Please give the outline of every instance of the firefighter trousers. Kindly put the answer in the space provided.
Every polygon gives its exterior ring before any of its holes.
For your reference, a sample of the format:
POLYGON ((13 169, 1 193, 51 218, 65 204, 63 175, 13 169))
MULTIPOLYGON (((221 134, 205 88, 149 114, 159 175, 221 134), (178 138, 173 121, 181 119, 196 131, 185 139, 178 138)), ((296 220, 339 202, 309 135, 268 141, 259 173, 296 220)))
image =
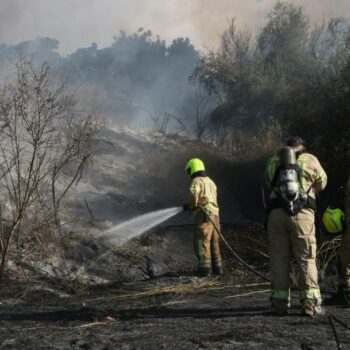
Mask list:
POLYGON ((271 301, 290 303, 290 264, 293 254, 296 260, 298 269, 298 284, 300 292, 300 299, 315 299, 320 303, 321 297, 318 282, 318 273, 316 265, 316 244, 314 218, 314 212, 310 209, 302 209, 296 216, 290 216, 282 207, 271 210, 268 221, 268 237, 271 272, 271 301))
POLYGON ((200 212, 195 215, 194 245, 194 250, 198 260, 198 269, 207 268, 214 268, 222 266, 222 261, 220 251, 219 242, 220 236, 216 229, 215 230, 214 223, 218 230, 220 230, 220 223, 219 216, 214 215, 210 214, 209 217, 205 214, 200 212))

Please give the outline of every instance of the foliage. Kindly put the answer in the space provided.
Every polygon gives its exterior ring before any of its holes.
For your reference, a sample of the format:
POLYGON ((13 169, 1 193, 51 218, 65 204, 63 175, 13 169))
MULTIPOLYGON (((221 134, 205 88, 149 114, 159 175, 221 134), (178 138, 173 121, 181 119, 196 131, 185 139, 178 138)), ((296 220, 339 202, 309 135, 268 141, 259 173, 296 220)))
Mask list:
POLYGON ((331 20, 327 23, 323 21, 312 27, 304 9, 286 2, 279 1, 267 16, 267 22, 254 38, 248 29, 239 30, 233 20, 222 36, 220 48, 216 51, 210 51, 200 58, 192 76, 192 80, 204 86, 208 92, 217 95, 222 103, 210 114, 211 127, 220 135, 232 128, 237 133, 253 133, 257 135, 263 130, 279 127, 281 136, 276 143, 282 142, 288 135, 298 134, 305 138, 309 148, 318 155, 334 181, 344 182, 350 171, 350 156, 349 152, 350 120, 349 116, 350 106, 350 22, 344 19, 331 20), (340 163, 344 170, 339 174, 340 163))

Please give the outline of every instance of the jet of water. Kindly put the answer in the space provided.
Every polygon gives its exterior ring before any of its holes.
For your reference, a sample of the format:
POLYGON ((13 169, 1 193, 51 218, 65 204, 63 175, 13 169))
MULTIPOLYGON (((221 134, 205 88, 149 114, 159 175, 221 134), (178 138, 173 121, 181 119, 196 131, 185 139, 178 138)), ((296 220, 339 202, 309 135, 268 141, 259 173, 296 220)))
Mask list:
POLYGON ((122 245, 131 239, 139 236, 148 230, 156 226, 170 218, 176 215, 182 211, 182 207, 175 207, 171 208, 159 210, 139 216, 119 224, 111 228, 105 232, 105 238, 113 244, 118 246, 122 245))

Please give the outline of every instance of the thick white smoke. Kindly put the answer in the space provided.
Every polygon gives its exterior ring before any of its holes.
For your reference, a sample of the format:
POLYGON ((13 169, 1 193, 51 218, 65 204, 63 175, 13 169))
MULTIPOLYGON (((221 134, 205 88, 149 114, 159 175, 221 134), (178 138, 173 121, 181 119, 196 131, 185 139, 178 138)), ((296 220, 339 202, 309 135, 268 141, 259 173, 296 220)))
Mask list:
MULTIPOLYGON (((168 41, 180 36, 189 37, 198 48, 213 47, 218 43, 218 37, 226 27, 228 18, 235 17, 238 25, 246 25, 256 29, 264 23, 266 14, 275 4, 276 0, 137 0, 1 0, 0 11, 0 43, 13 44, 40 36, 48 36, 59 40, 61 53, 69 53, 75 51, 79 47, 87 47, 94 41, 101 47, 110 45, 113 35, 117 34, 122 29, 129 33, 133 33, 141 26, 152 31, 168 41)), ((350 16, 350 5, 349 0, 292 0, 293 4, 304 5, 311 17, 321 17, 350 16)))

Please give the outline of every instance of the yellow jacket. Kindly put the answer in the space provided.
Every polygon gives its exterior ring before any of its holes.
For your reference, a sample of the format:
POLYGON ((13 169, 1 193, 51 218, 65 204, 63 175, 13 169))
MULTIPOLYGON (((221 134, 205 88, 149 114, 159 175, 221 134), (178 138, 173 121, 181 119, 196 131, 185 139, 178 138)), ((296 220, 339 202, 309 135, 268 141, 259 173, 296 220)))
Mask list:
POLYGON ((219 215, 219 210, 217 202, 217 188, 214 182, 208 177, 204 176, 205 177, 196 177, 191 181, 190 188, 190 206, 194 209, 194 213, 196 213, 195 207, 202 207, 208 212, 214 215, 219 215))

